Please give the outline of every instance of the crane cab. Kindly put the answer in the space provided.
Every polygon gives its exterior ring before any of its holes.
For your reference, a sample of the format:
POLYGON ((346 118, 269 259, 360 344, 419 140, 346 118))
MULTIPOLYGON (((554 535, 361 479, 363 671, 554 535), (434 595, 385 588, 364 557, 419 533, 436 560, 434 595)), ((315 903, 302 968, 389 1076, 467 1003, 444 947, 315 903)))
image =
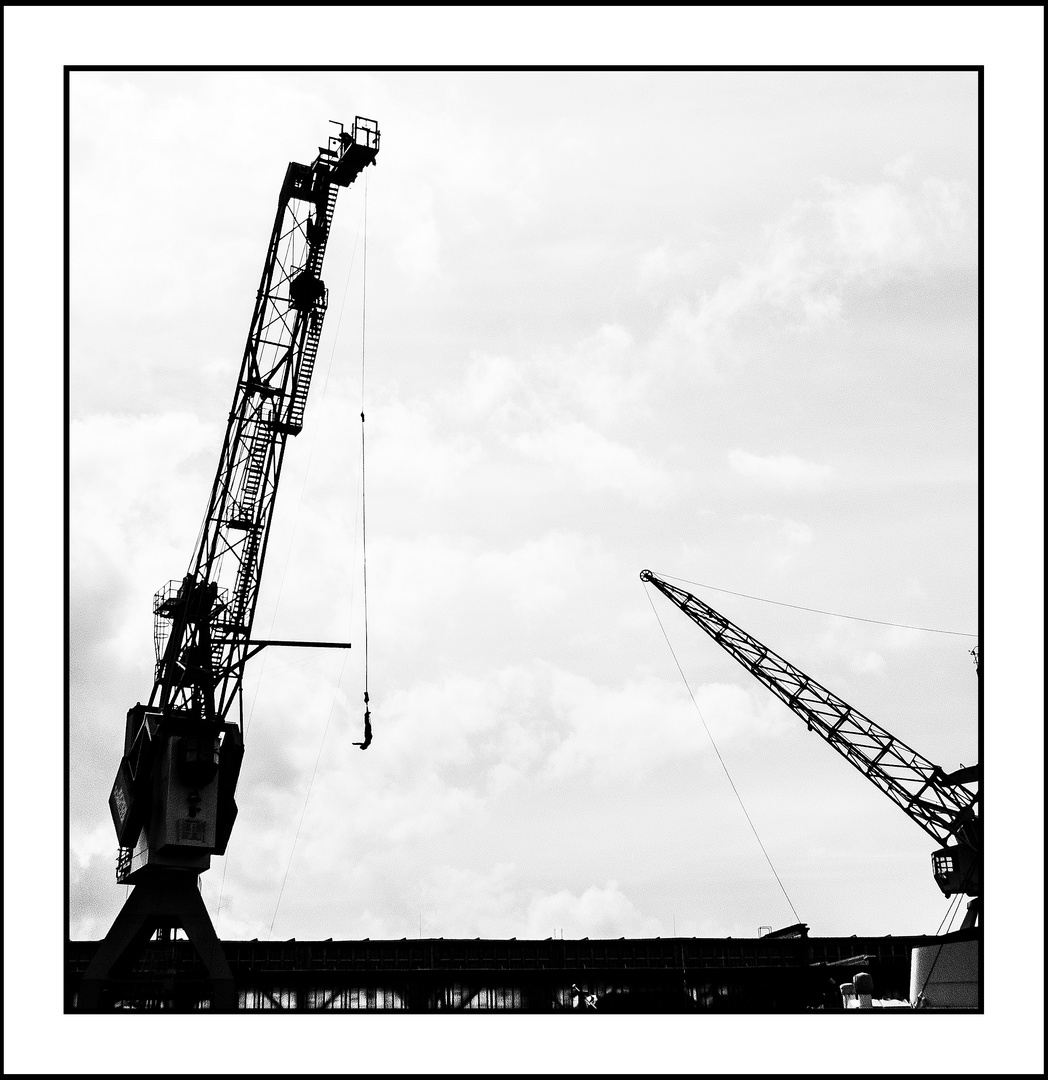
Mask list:
POLYGON ((975 896, 981 893, 981 875, 977 851, 965 845, 955 845, 941 848, 933 853, 932 858, 933 875, 937 885, 946 897, 960 893, 975 896))

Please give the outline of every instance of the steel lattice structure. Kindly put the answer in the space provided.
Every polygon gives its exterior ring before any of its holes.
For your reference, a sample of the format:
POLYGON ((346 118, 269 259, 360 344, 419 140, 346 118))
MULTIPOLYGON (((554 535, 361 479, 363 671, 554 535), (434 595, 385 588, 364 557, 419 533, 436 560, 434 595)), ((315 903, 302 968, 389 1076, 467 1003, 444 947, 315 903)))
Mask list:
POLYGON ((272 513, 288 436, 300 433, 327 305, 327 291, 320 277, 339 186, 347 186, 378 153, 378 131, 373 122, 358 118, 352 132, 332 137, 310 166, 290 162, 284 179, 216 475, 204 521, 187 577, 162 589, 155 598, 157 658, 156 681, 149 705, 178 708, 210 720, 224 721, 239 694, 272 520, 272 513))
POLYGON ((128 712, 124 754, 109 803, 122 850, 117 879, 125 881, 149 866, 205 870, 209 851, 223 854, 236 812, 234 794, 243 752, 242 682, 246 660, 263 644, 325 644, 251 641, 251 631, 287 440, 301 431, 327 304, 327 290, 320 276, 339 187, 348 187, 377 156, 380 136, 376 122, 357 116, 352 129, 331 137, 310 165, 290 162, 284 177, 213 486, 188 574, 159 590, 154 601, 156 662, 155 680, 147 706, 137 705, 128 712), (234 721, 229 715, 235 703, 240 707, 234 721))
POLYGON ((942 769, 689 592, 670 584, 644 569, 640 580, 651 583, 728 653, 802 719, 853 766, 882 791, 914 821, 944 847, 933 856, 936 880, 945 893, 963 892, 973 896, 979 893, 979 877, 976 867, 980 844, 976 812, 977 796, 962 785, 972 779, 970 770, 948 777, 942 769))
POLYGON ((159 591, 154 599, 156 663, 154 685, 147 705, 137 704, 127 713, 124 752, 109 800, 119 845, 117 880, 135 885, 84 977, 82 1009, 97 1010, 105 984, 156 929, 183 928, 204 964, 213 994, 212 1007, 227 1010, 236 1006, 232 976, 197 887, 198 874, 209 867, 211 854, 224 855, 237 812, 234 797, 244 751, 242 684, 246 660, 266 644, 292 644, 342 648, 344 643, 251 641, 251 631, 287 440, 301 431, 327 304, 327 290, 320 276, 339 187, 349 186, 378 155, 379 133, 376 122, 358 116, 350 133, 340 128, 309 166, 291 161, 285 174, 212 491, 188 573, 159 591), (238 704, 236 723, 228 714, 238 704))
MULTIPOLYGON (((232 975, 238 1011, 297 1012, 376 1011, 439 1012, 511 1011, 528 1012, 800 1012, 815 1008, 842 1008, 839 984, 860 970, 872 974, 879 995, 905 1001, 909 986, 910 956, 913 948, 943 940, 927 936, 808 938, 806 926, 797 936, 751 938, 548 939, 425 939, 322 941, 222 941, 232 975)), ((193 1011, 207 1008, 213 992, 202 963, 187 941, 150 942, 139 962, 107 988, 108 1005, 128 1010, 193 1011)), ((75 941, 67 943, 66 989, 68 1008, 74 1008, 85 970, 99 947, 95 942, 75 941)))

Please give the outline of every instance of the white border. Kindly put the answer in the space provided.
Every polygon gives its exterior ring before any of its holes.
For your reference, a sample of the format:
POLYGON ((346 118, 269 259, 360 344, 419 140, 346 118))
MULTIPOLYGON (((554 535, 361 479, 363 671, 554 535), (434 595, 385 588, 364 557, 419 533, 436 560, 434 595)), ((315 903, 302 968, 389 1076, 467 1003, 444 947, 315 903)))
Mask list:
POLYGON ((1042 7, 529 7, 350 8, 5 7, 5 1072, 496 1072, 1041 1072, 1043 1062, 1043 831, 1043 607, 1043 11, 1042 7), (563 1018, 490 1017, 462 1027, 441 1018, 362 1017, 289 1029, 261 1018, 139 1018, 133 1023, 61 1015, 63 905, 62 490, 62 66, 66 64, 685 64, 984 64, 986 68, 986 619, 985 682, 991 801, 991 880, 1010 884, 991 894, 985 1016, 881 1017, 862 1034, 829 1017, 595 1018, 582 1025, 563 1018))

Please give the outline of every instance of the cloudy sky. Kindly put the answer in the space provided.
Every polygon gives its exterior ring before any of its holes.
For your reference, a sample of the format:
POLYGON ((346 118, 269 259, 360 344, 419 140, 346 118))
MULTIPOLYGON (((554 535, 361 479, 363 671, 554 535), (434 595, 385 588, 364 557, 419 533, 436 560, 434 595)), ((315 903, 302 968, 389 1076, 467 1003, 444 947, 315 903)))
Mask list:
POLYGON ((947 770, 977 760, 977 679, 969 653, 977 627, 977 80, 974 72, 80 73, 70 90, 70 855, 72 936, 102 937, 126 895, 113 881, 114 838, 106 801, 120 752, 125 710, 152 688, 152 593, 185 572, 212 480, 285 163, 311 159, 334 119, 373 116, 383 131, 378 165, 340 198, 324 274, 332 298, 303 433, 290 441, 255 627, 257 636, 354 641, 350 654, 274 651, 251 662, 239 818, 228 853, 202 880, 219 935, 230 938, 735 935, 802 920, 820 935, 934 933, 949 907, 930 877, 931 840, 660 596, 639 582, 640 569, 688 580, 704 599, 947 770), (359 424, 362 383, 367 420, 368 625, 374 746, 359 752, 364 672, 359 424), (956 634, 929 633, 768 605, 713 589, 956 634), (779 888, 711 746, 711 733, 788 895, 779 888))

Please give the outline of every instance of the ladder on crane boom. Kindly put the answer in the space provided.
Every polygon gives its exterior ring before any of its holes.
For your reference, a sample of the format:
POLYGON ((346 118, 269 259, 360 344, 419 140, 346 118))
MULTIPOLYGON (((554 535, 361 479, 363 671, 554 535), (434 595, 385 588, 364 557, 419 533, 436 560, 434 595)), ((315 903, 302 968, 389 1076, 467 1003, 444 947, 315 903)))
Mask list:
POLYGON ((309 166, 294 161, 287 165, 218 466, 201 533, 186 576, 163 587, 154 598, 156 663, 154 685, 147 704, 137 703, 127 714, 124 751, 109 800, 120 849, 116 880, 135 887, 82 977, 77 1008, 93 1012, 113 1005, 102 998, 109 982, 156 929, 183 928, 205 964, 211 984, 211 1009, 226 1011, 237 1008, 232 976, 198 889, 198 876, 209 868, 212 854, 224 855, 237 812, 234 796, 243 756, 243 680, 246 661, 267 645, 348 649, 348 643, 252 640, 251 631, 288 436, 300 434, 327 305, 327 290, 320 276, 339 188, 348 187, 377 157, 380 135, 376 121, 357 116, 349 132, 341 125, 309 166))

